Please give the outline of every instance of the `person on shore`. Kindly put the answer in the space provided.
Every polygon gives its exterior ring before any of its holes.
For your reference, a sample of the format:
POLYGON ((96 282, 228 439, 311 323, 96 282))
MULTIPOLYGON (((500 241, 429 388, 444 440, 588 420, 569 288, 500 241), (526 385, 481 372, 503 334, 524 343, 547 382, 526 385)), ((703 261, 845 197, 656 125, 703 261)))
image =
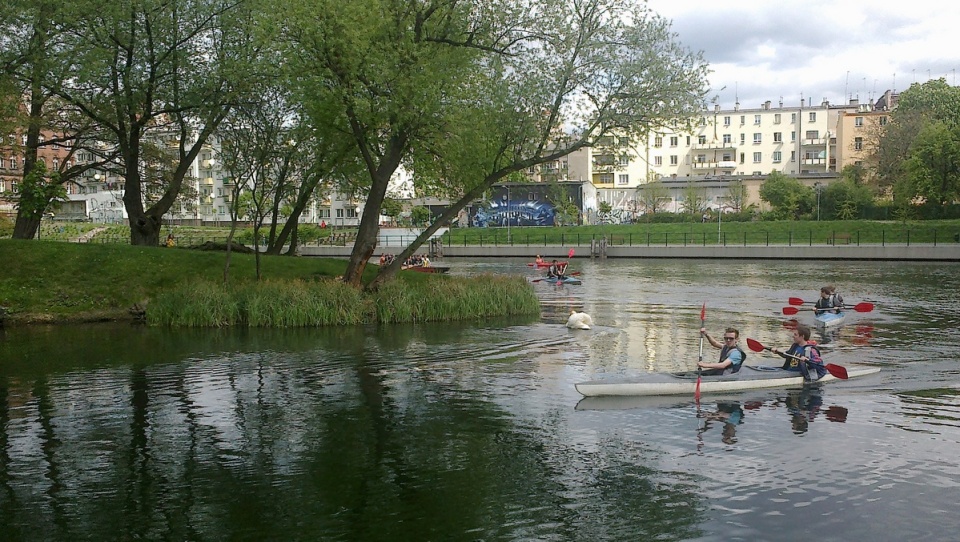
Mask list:
POLYGON ((714 363, 700 361, 697 366, 704 369, 701 374, 705 376, 732 374, 739 371, 743 362, 746 358, 746 354, 738 344, 739 338, 739 331, 735 328, 729 327, 724 331, 723 338, 724 342, 722 344, 717 341, 707 332, 705 328, 700 328, 700 334, 714 347, 720 350, 719 362, 714 363))
POLYGON ((785 353, 776 348, 770 350, 785 359, 782 369, 790 371, 796 371, 801 373, 807 381, 815 381, 825 375, 827 371, 816 343, 810 341, 811 331, 809 327, 801 324, 792 331, 793 344, 785 353))
POLYGON ((829 285, 820 288, 820 297, 815 305, 815 313, 817 316, 826 312, 840 313, 844 305, 843 299, 841 295, 837 293, 834 286, 829 285))

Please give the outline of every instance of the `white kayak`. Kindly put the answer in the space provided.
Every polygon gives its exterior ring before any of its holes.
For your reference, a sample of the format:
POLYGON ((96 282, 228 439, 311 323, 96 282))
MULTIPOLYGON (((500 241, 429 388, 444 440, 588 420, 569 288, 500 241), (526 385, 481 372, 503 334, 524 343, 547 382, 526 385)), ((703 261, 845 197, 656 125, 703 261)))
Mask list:
MULTIPOLYGON (((695 372, 681 374, 665 373, 651 373, 642 379, 626 380, 589 381, 575 384, 576 390, 586 397, 613 396, 694 395, 697 377, 695 372)), ((736 374, 716 376, 702 376, 700 388, 701 394, 730 392, 754 389, 801 386, 805 384, 803 376, 794 371, 787 371, 777 367, 747 365, 736 374)), ((880 367, 860 366, 846 366, 848 379, 860 377, 880 372, 880 367)), ((816 382, 830 382, 840 380, 828 372, 816 382)))

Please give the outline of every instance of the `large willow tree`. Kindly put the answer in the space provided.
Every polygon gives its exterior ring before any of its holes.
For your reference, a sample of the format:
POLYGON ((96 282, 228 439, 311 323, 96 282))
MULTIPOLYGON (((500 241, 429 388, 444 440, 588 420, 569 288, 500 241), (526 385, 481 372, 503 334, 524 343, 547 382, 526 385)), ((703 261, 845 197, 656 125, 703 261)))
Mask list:
MULTIPOLYGON (((643 2, 628 0, 322 0, 306 6, 295 0, 285 0, 285 7, 277 10, 291 53, 288 57, 299 92, 316 125, 328 125, 332 133, 354 140, 358 159, 366 165, 367 178, 353 180, 364 187, 366 204, 344 281, 359 286, 363 269, 376 248, 379 215, 391 176, 402 163, 414 170, 419 192, 449 196, 455 202, 398 259, 415 250, 431 234, 492 185, 510 174, 556 159, 614 133, 621 137, 637 136, 671 120, 689 118, 701 108, 706 86, 706 66, 701 56, 682 48, 665 20, 647 11, 643 2)), ((383 268, 371 288, 392 277, 398 266, 383 268)))

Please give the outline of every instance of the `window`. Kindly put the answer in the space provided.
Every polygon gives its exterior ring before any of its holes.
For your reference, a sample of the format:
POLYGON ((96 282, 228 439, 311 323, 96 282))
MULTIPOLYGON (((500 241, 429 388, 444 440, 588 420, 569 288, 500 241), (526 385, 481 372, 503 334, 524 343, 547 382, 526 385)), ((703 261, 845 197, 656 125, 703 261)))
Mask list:
POLYGON ((774 163, 780 163, 782 160, 782 152, 780 151, 774 151, 772 154, 772 159, 774 163))
POLYGON ((781 115, 780 113, 776 113, 774 116, 774 124, 780 124, 781 122, 781 115))
POLYGON ((724 153, 722 159, 722 160, 726 162, 733 161, 735 160, 735 155, 732 153, 724 153))
POLYGON ((663 138, 660 136, 656 136, 654 140, 654 148, 658 148, 662 147, 663 143, 663 138))
POLYGON ((729 116, 725 116, 724 119, 724 123, 723 121, 724 126, 730 126, 731 122, 731 117, 729 116))
POLYGON ((753 162, 756 163, 760 163, 762 159, 762 153, 760 152, 754 152, 753 155, 753 162))
POLYGON ((677 147, 678 145, 678 137, 676 136, 671 136, 670 139, 670 146, 673 147, 677 147))
POLYGON ((797 120, 797 115, 796 113, 792 113, 791 116, 791 123, 793 123, 795 124, 797 120))
POLYGON ((349 208, 347 209, 346 210, 346 214, 347 218, 357 218, 357 212, 356 208, 349 208))
POLYGON ((745 153, 741 152, 740 155, 739 163, 742 164, 744 163, 745 159, 745 153))
POLYGON ((678 156, 676 155, 671 155, 670 158, 670 165, 678 165, 678 156))
MULTIPOLYGON (((4 169, 4 160, 1 156, 0 159, 0 169, 4 169)), ((3 184, 1 183, 0 183, 1 186, 3 184)))
POLYGON ((791 136, 790 140, 791 142, 795 142, 796 140, 796 133, 795 131, 791 131, 791 136))
POLYGON ((796 151, 791 151, 790 161, 792 162, 796 162, 796 151))
POLYGON ((618 177, 618 184, 621 185, 625 185, 629 184, 629 175, 627 174, 620 174, 618 177))
POLYGON ((688 134, 688 136, 686 136, 686 146, 688 146, 689 147, 691 143, 691 138, 688 134))
POLYGON ((627 137, 620 137, 618 140, 619 145, 624 147, 629 146, 631 140, 627 137))
POLYGON ((740 126, 745 125, 745 115, 741 115, 740 118, 740 126))
POLYGON ((699 121, 699 125, 702 126, 706 126, 707 122, 705 117, 701 117, 699 121))
POLYGON ((746 134, 742 133, 740 135, 740 143, 741 145, 745 144, 745 135, 746 134))
POLYGON ((762 142, 762 134, 760 133, 754 133, 753 136, 753 142, 754 144, 758 144, 762 142))
POLYGON ((855 126, 858 127, 862 127, 864 122, 864 118, 861 116, 857 116, 859 117, 855 117, 855 126))
POLYGON ((320 209, 318 212, 318 217, 321 218, 330 218, 331 214, 330 209, 320 209))
POLYGON ((613 174, 611 173, 604 173, 599 175, 598 183, 603 184, 612 184, 614 179, 613 178, 613 174))
POLYGON ((757 114, 758 115, 754 115, 754 125, 760 125, 761 123, 761 115, 757 114))
POLYGON ((815 140, 819 139, 819 131, 817 130, 808 130, 805 134, 805 139, 810 140, 815 140))
POLYGON ((723 143, 727 145, 732 144, 732 136, 729 134, 724 134, 723 137, 723 143))
POLYGON ((624 166, 630 165, 629 164, 629 156, 625 154, 623 154, 619 156, 618 161, 619 165, 624 166))
POLYGON ((14 170, 18 169, 18 162, 16 157, 11 157, 9 160, 9 169, 14 170))
POLYGON ((702 145, 706 144, 706 137, 705 135, 701 135, 699 136, 698 137, 698 144, 702 145))
POLYGON ((773 141, 776 143, 782 143, 782 133, 780 132, 774 132, 773 137, 773 141))
POLYGON ((705 162, 706 162, 706 155, 704 154, 698 154, 696 158, 696 162, 701 164, 705 162))
POLYGON ((860 151, 863 150, 863 138, 861 137, 856 137, 854 140, 854 150, 860 151))
POLYGON ((336 217, 339 218, 344 218, 344 209, 340 208, 339 208, 337 209, 336 210, 336 217))
POLYGON ((816 112, 810 112, 809 115, 809 122, 816 122, 816 116, 817 118, 816 112))
POLYGON ((654 165, 657 166, 662 166, 662 156, 655 156, 654 159, 654 165))

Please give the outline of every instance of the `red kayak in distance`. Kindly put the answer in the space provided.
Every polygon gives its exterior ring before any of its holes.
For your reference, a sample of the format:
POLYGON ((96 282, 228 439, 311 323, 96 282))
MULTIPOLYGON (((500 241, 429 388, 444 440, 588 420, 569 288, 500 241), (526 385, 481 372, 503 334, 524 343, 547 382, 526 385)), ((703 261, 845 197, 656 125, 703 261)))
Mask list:
MULTIPOLYGON (((549 268, 552 262, 545 261, 543 262, 539 262, 527 263, 528 266, 540 268, 549 268)), ((558 261, 557 264, 560 265, 567 265, 568 262, 564 261, 558 261)))

